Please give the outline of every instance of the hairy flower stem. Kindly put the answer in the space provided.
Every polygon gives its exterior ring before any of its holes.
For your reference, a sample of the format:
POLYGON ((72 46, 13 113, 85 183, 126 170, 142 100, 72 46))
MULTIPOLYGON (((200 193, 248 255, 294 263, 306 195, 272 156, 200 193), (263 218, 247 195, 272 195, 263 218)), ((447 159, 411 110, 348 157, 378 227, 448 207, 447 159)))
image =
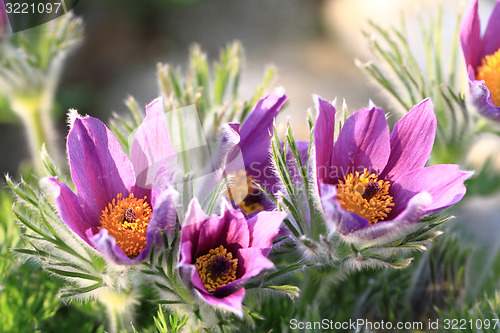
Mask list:
POLYGON ((110 333, 115 333, 132 330, 132 327, 134 307, 139 303, 132 292, 111 290, 108 290, 101 292, 98 297, 99 301, 105 306, 108 319, 108 329, 110 333))
POLYGON ((31 156, 36 173, 40 174, 43 169, 40 153, 42 146, 45 141, 45 137, 41 114, 39 111, 39 98, 30 96, 28 97, 23 97, 15 98, 12 102, 12 108, 22 119, 26 132, 26 136, 28 140, 31 156))
POLYGON ((54 94, 50 86, 40 92, 24 95, 13 96, 11 100, 11 106, 14 112, 19 115, 23 122, 26 132, 26 136, 29 144, 30 152, 35 172, 41 176, 45 176, 44 172, 43 163, 40 154, 43 145, 46 145, 48 152, 59 161, 60 153, 55 141, 55 129, 50 112, 53 103, 54 94))

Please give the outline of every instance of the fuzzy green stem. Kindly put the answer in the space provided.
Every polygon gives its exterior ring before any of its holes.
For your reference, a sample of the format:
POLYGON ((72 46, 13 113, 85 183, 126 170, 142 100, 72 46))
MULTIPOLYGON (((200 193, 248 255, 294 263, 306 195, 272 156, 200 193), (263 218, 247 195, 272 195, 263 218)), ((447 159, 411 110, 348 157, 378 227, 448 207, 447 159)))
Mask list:
POLYGON ((125 331, 129 331, 132 329, 132 325, 134 308, 138 303, 132 292, 124 291, 121 292, 109 289, 99 293, 99 301, 105 306, 108 318, 108 329, 110 333, 117 333, 125 331))
POLYGON ((30 151, 35 171, 40 175, 41 175, 43 168, 40 152, 45 139, 42 117, 40 111, 40 97, 36 95, 34 96, 19 96, 12 99, 11 107, 21 118, 25 127, 27 139, 29 143, 30 151))

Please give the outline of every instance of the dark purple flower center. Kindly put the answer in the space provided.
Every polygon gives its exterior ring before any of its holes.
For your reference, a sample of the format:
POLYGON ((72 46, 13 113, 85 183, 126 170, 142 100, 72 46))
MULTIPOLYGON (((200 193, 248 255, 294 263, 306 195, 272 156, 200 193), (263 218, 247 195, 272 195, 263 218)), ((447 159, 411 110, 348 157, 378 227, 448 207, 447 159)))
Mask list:
POLYGON ((220 277, 228 273, 228 272, 232 266, 232 264, 229 259, 225 256, 220 255, 216 257, 215 257, 211 264, 208 266, 208 270, 211 275, 215 277, 220 277))
POLYGON ((238 264, 238 259, 233 259, 233 254, 227 250, 224 246, 220 245, 219 247, 210 250, 208 254, 198 257, 195 263, 196 268, 205 288, 208 292, 212 293, 217 289, 237 279, 236 275, 238 264))
POLYGON ((366 187, 362 195, 362 198, 366 200, 370 200, 371 198, 377 194, 381 187, 378 182, 374 181, 370 181, 366 187))
POLYGON ((135 221, 136 217, 136 213, 134 209, 135 208, 130 207, 125 211, 124 216, 124 221, 131 223, 131 222, 135 221))

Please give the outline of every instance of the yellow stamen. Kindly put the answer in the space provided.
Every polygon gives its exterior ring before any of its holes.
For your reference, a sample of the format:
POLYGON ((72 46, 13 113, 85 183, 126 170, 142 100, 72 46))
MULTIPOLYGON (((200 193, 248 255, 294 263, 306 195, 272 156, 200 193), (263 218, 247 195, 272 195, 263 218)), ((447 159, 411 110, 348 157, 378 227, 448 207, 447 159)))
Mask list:
POLYGON ((351 173, 344 178, 344 181, 340 181, 337 186, 338 194, 338 199, 342 207, 347 210, 354 212, 369 220, 370 224, 374 224, 384 219, 391 210, 394 205, 393 201, 393 197, 388 194, 390 183, 387 181, 379 180, 377 175, 373 173, 370 174, 366 168, 361 175, 356 171, 354 175, 351 173))
POLYGON ((491 55, 488 55, 482 59, 482 65, 478 67, 477 72, 477 80, 484 80, 486 86, 489 90, 494 104, 500 107, 500 49, 491 55))
POLYGON ((128 198, 122 199, 121 193, 102 211, 101 220, 101 226, 97 229, 107 229, 108 233, 116 239, 117 244, 125 253, 130 258, 136 258, 146 246, 146 232, 148 224, 152 215, 152 210, 149 204, 145 201, 146 197, 142 199, 138 199, 131 193, 128 198))
POLYGON ((265 209, 259 202, 261 194, 259 187, 255 183, 255 181, 252 177, 248 176, 246 170, 239 170, 239 171, 232 173, 233 177, 228 189, 228 196, 248 215, 253 213, 265 209))
POLYGON ((233 259, 233 254, 227 250, 224 246, 220 245, 219 247, 210 250, 208 254, 198 257, 195 264, 199 275, 203 283, 205 288, 208 292, 212 293, 217 289, 231 282, 236 280, 236 276, 238 264, 238 258, 233 259))

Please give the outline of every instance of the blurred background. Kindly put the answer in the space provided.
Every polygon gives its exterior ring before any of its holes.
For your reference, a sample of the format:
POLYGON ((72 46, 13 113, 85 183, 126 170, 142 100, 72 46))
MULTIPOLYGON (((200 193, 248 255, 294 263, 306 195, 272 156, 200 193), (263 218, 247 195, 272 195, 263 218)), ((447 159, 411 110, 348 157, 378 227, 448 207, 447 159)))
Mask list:
MULTIPOLYGON (((417 26, 419 13, 437 13, 437 3, 431 0, 259 0, 245 1, 223 0, 148 0, 144 1, 102 0, 81 0, 74 9, 74 13, 83 18, 85 27, 84 42, 73 51, 66 63, 57 93, 55 114, 58 126, 58 140, 63 147, 66 133, 65 114, 69 108, 75 108, 81 113, 98 117, 106 122, 112 111, 125 112, 126 108, 123 101, 130 94, 144 106, 159 94, 156 81, 156 64, 160 62, 186 69, 189 48, 197 42, 211 59, 216 59, 221 48, 235 40, 240 40, 246 52, 240 94, 245 99, 261 81, 267 65, 274 65, 278 71, 272 87, 284 86, 289 97, 289 104, 280 118, 290 115, 297 137, 303 139, 307 137, 306 110, 312 106, 311 94, 315 93, 328 100, 345 99, 351 111, 367 105, 370 99, 390 112, 400 112, 391 99, 387 99, 355 66, 354 59, 369 60, 368 43, 361 31, 369 29, 368 18, 385 27, 400 25, 400 12, 405 12, 405 25, 414 27, 416 39, 420 35, 417 26)), ((1 173, 15 173, 28 157, 28 149, 25 144, 22 125, 3 102, 0 106, 1 173)), ((464 6, 466 1, 443 0, 444 12, 456 13, 457 5, 464 6)), ((481 1, 481 11, 488 15, 495 1, 481 1)), ((454 27, 454 15, 444 15, 444 22, 449 19, 450 35, 454 27)), ((417 59, 422 52, 416 48, 417 59)))

